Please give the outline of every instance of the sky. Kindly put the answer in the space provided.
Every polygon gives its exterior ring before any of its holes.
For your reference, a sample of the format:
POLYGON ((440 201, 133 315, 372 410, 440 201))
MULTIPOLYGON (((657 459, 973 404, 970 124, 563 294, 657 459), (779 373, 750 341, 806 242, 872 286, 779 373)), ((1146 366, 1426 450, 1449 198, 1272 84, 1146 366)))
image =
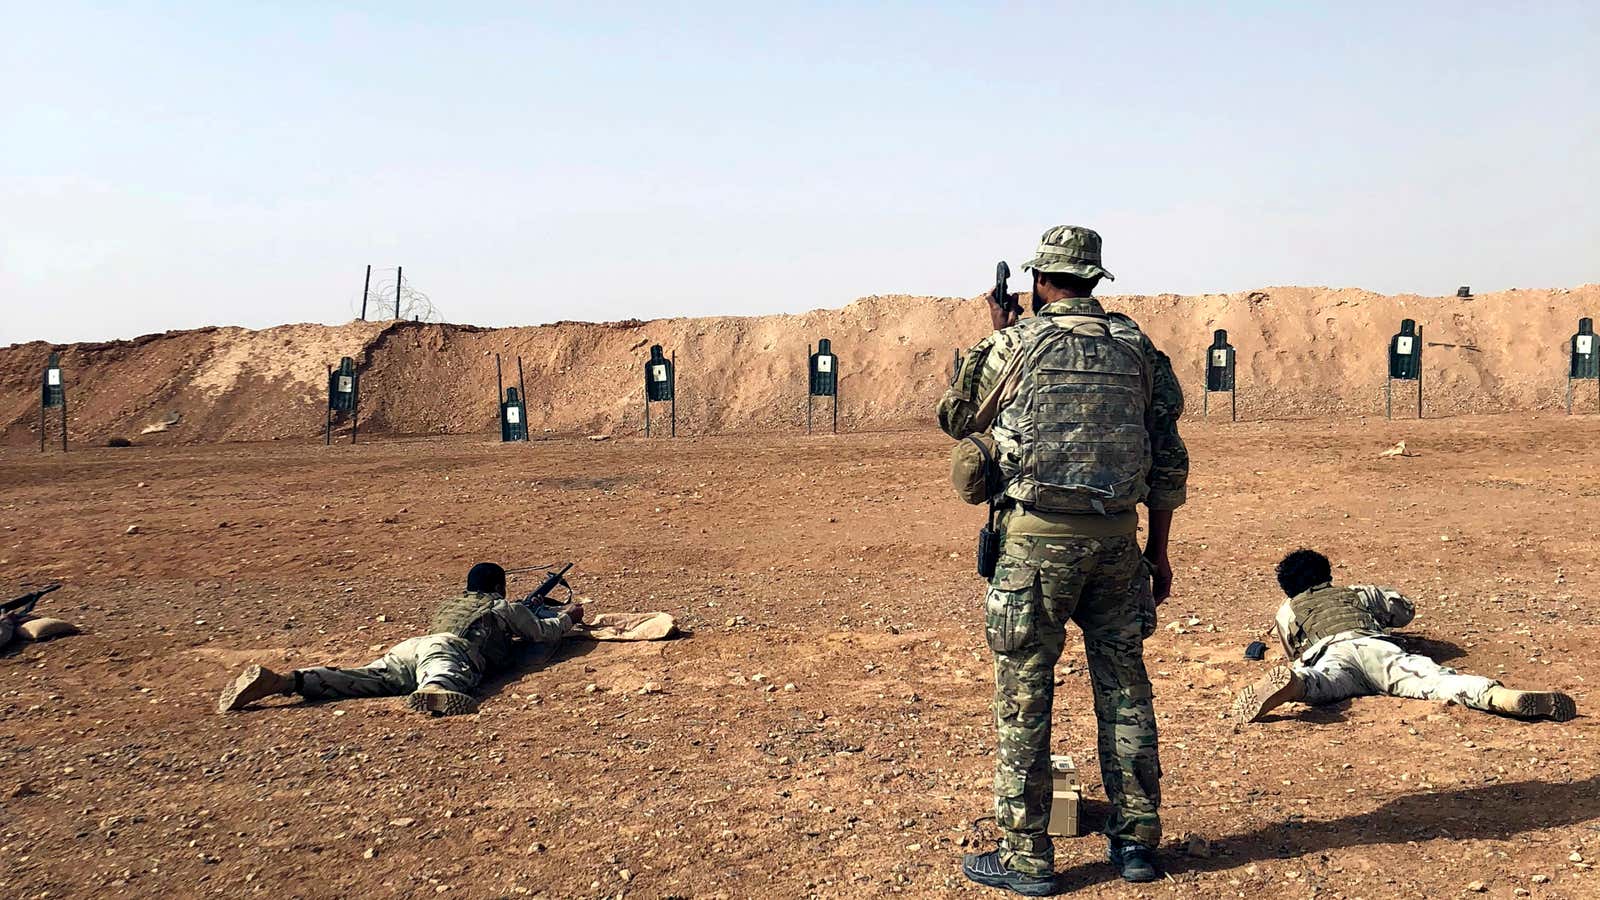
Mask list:
POLYGON ((1082 223, 1102 232, 1111 293, 1222 292, 1296 283, 1436 294, 1600 282, 1600 4, 1592 3, 1024 3, 169 3, 0 0, 0 343, 114 339, 184 327, 349 321, 367 267, 400 267, 448 321, 486 325, 801 311, 886 292, 971 297, 989 288, 996 260, 1024 261, 1049 225, 1082 223))

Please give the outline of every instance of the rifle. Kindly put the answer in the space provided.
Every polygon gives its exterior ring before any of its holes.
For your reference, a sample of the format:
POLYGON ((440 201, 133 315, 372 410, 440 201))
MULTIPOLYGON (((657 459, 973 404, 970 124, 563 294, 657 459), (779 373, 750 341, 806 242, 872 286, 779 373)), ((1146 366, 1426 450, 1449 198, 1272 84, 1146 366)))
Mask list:
POLYGON ((539 604, 550 604, 549 594, 557 587, 565 587, 567 591, 567 600, 570 602, 573 592, 571 587, 564 576, 575 564, 568 562, 558 571, 550 571, 538 588, 524 597, 521 602, 539 604))
POLYGON ((39 600, 46 595, 61 588, 61 584, 57 583, 48 585, 36 591, 18 597, 0 604, 0 616, 6 616, 15 615, 19 617, 30 614, 39 600))
POLYGON ((996 268, 995 285, 990 294, 991 301, 1004 312, 1009 313, 1014 312, 1019 318, 1022 313, 1020 303, 1015 300, 1008 291, 1008 280, 1010 276, 1009 265, 1003 260, 998 263, 996 268))

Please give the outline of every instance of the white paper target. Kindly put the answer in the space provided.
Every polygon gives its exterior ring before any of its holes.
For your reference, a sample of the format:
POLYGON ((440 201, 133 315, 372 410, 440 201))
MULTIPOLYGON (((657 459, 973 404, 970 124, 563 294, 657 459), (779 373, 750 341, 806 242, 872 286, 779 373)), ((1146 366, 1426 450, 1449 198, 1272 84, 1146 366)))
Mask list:
POLYGON ((1414 344, 1414 338, 1410 336, 1399 336, 1396 345, 1396 352, 1400 355, 1412 355, 1414 344))
POLYGON ((62 382, 60 369, 47 369, 47 384, 51 386, 60 386, 62 382))
POLYGON ((353 390, 353 376, 338 376, 337 391, 340 393, 351 393, 353 390))
POLYGON ((1215 368, 1225 368, 1227 364, 1227 351, 1224 349, 1214 349, 1211 354, 1211 365, 1215 368))
POLYGON ((667 382, 667 367, 664 365, 651 366, 653 380, 657 382, 667 382))
POLYGON ((521 420, 521 410, 516 407, 508 407, 506 413, 507 422, 511 424, 518 424, 521 420))
POLYGON ((833 365, 834 357, 831 355, 823 355, 818 357, 817 362, 817 368, 819 373, 828 373, 833 371, 833 365))
POLYGON ((1578 335, 1576 342, 1577 352, 1581 355, 1587 356, 1593 352, 1594 346, 1594 335, 1578 335))

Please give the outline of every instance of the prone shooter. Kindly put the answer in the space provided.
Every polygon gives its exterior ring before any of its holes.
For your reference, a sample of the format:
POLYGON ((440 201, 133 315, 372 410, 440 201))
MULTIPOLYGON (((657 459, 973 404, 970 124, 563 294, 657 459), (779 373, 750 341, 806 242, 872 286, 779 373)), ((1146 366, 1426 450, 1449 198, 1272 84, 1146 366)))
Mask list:
POLYGON ((428 634, 402 641, 374 662, 360 668, 316 667, 280 674, 260 665, 252 665, 220 694, 218 713, 237 711, 254 702, 277 694, 298 695, 312 700, 404 695, 406 706, 413 711, 444 716, 477 712, 478 701, 471 693, 488 674, 507 669, 516 662, 522 643, 557 643, 584 619, 583 606, 574 602, 564 577, 571 564, 549 574, 539 588, 518 602, 505 599, 507 572, 498 564, 483 562, 470 568, 463 593, 445 599, 434 613, 428 634), (548 595, 559 585, 568 588, 567 603, 550 605, 548 595))

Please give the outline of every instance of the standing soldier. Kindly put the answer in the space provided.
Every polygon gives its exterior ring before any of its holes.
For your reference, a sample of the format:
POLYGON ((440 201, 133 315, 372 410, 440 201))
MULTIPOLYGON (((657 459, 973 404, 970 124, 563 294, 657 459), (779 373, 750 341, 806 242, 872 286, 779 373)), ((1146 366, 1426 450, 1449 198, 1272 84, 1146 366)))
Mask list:
POLYGON ((983 445, 997 469, 995 504, 1002 549, 986 596, 985 631, 996 661, 994 708, 999 744, 994 790, 997 824, 1004 834, 998 850, 964 859, 963 871, 972 881, 1031 895, 1055 894, 1053 846, 1046 830, 1051 805, 1050 744, 1055 664, 1062 652, 1069 619, 1082 629, 1097 717, 1099 766, 1112 811, 1105 825, 1111 861, 1127 881, 1157 879, 1154 852, 1161 834, 1158 812, 1160 767, 1150 682, 1143 661, 1143 639, 1154 630, 1155 607, 1169 595, 1172 578, 1167 542, 1174 510, 1185 502, 1189 456, 1177 430, 1184 399, 1168 360, 1126 315, 1108 314, 1091 294, 1101 278, 1113 278, 1101 265, 1101 237, 1087 227, 1059 226, 1046 231, 1031 262, 1033 318, 1022 319, 990 299, 993 333, 968 351, 938 409, 941 428, 950 436, 983 445), (1142 552, 1136 543, 1140 502, 1149 508, 1149 538, 1142 552))

